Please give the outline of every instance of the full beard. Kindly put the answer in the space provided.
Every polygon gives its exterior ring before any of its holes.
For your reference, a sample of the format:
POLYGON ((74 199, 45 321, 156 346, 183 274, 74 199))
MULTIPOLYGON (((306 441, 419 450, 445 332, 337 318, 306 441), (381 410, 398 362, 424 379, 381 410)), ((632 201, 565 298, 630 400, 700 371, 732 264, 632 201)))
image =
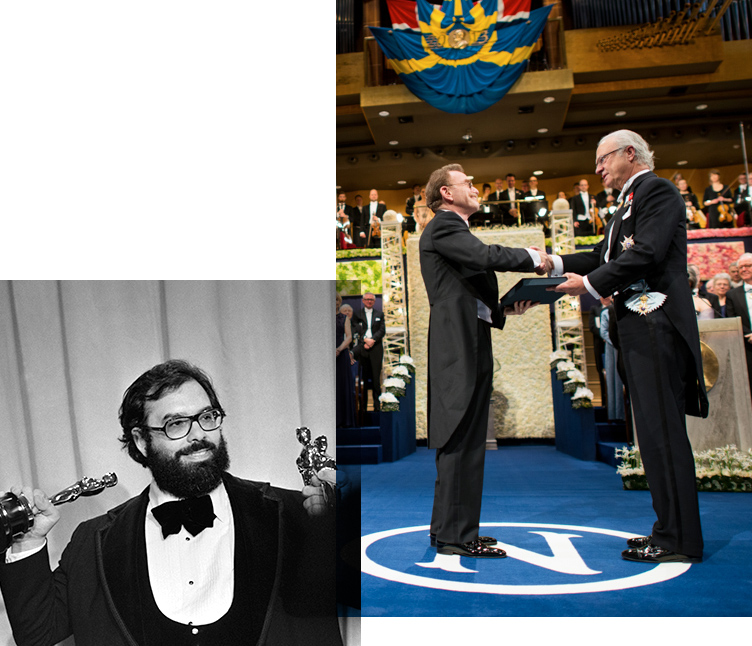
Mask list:
POLYGON ((222 475, 229 467, 229 457, 224 436, 220 436, 220 444, 216 445, 206 439, 198 441, 172 455, 168 456, 157 450, 149 443, 146 448, 146 465, 150 470, 158 487, 162 490, 180 498, 196 497, 212 492, 221 482, 222 475), (181 457, 205 449, 212 450, 212 455, 203 461, 194 463, 185 463, 181 461, 181 457))

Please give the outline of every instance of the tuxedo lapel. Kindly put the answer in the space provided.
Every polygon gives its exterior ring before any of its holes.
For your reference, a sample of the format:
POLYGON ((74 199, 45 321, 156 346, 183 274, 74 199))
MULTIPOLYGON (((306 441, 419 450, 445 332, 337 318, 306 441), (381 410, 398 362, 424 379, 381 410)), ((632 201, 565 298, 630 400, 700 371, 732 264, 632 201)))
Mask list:
POLYGON ((250 575, 252 583, 253 602, 249 610, 253 615, 253 625, 262 626, 259 643, 264 643, 274 609, 274 601, 279 595, 279 589, 281 578, 281 545, 280 536, 281 514, 281 502, 270 491, 267 484, 256 486, 239 481, 227 473, 223 478, 232 508, 234 521, 241 531, 236 533, 242 540, 242 545, 236 545, 235 559, 242 558, 248 559, 250 575))

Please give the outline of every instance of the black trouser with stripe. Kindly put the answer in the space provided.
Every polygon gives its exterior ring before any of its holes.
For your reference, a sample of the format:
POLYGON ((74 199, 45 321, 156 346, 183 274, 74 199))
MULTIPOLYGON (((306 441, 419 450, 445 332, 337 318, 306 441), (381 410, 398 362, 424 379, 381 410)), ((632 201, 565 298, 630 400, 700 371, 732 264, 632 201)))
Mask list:
POLYGON ((698 557, 702 555, 703 547, 693 454, 686 430, 685 409, 685 390, 688 379, 694 379, 695 369, 691 352, 686 342, 669 320, 662 308, 643 316, 631 312, 618 321, 619 336, 634 413, 634 425, 641 455, 657 518, 652 531, 654 544, 681 554, 698 557))

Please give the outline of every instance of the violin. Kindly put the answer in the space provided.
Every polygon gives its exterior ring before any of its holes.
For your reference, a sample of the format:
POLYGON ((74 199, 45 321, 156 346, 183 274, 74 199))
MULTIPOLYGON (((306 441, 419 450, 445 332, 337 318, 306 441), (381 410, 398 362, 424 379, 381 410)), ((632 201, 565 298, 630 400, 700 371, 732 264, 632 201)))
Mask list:
POLYGON ((719 203, 717 209, 719 216, 719 222, 723 223, 728 222, 737 221, 737 215, 733 207, 725 203, 719 203))

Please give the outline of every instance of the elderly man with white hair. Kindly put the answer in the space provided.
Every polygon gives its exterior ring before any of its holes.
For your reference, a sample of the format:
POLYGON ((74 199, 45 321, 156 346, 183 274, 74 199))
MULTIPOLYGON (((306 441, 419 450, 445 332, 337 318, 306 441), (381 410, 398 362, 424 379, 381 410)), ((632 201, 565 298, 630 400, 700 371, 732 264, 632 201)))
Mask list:
POLYGON ((743 284, 729 291, 726 298, 726 318, 740 316, 741 320, 747 364, 750 388, 752 392, 752 326, 751 322, 752 316, 752 253, 744 253, 739 257, 737 264, 743 284))
POLYGON ((568 279, 555 289, 575 296, 588 292, 596 298, 614 295, 619 340, 633 406, 635 429, 657 519, 650 535, 628 539, 623 559, 648 563, 701 561, 703 545, 692 448, 687 436, 685 414, 707 417, 708 409, 701 359, 698 328, 687 273, 687 245, 685 204, 675 185, 653 173, 653 153, 643 138, 629 130, 618 130, 604 137, 597 146, 595 167, 605 186, 621 190, 616 212, 607 225, 603 239, 592 251, 549 258, 550 268, 568 279))

